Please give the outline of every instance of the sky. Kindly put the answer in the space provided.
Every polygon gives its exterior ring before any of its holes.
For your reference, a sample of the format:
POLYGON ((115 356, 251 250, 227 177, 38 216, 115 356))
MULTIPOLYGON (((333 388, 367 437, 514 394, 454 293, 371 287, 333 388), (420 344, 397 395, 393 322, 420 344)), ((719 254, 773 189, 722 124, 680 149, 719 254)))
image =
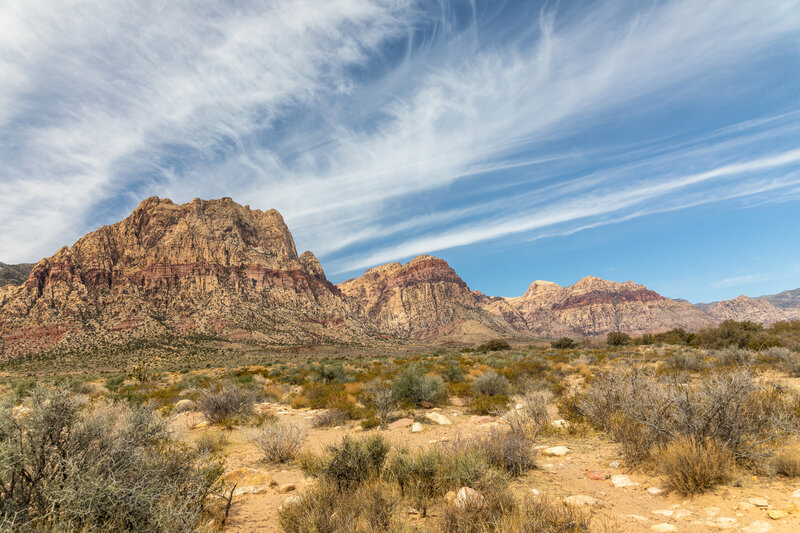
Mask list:
POLYGON ((537 278, 568 285, 587 275, 641 283, 665 295, 699 302, 800 288, 800 0, 696 1, 325 0, 211 1, 153 0, 4 0, 0 12, 0 262, 37 261, 101 225, 124 219, 143 198, 156 195, 179 202, 228 196, 253 208, 280 210, 300 250, 312 249, 334 283, 357 275, 372 266, 428 253, 446 259, 472 288, 493 295, 518 296, 537 278))

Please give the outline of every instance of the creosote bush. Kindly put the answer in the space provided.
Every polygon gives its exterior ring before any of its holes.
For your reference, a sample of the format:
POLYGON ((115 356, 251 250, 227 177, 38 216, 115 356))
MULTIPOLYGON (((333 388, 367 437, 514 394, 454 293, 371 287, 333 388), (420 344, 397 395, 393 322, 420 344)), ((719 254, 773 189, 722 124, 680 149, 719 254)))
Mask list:
POLYGON ((197 451, 171 440, 165 423, 145 407, 134 408, 97 402, 93 406, 66 390, 49 390, 39 386, 33 391, 24 416, 14 417, 10 405, 0 407, 0 530, 27 531, 118 531, 171 532, 194 531, 204 519, 206 498, 214 490, 222 470, 218 464, 205 462, 197 451))
POLYGON ((667 488, 685 495, 692 495, 708 491, 718 485, 726 483, 731 479, 734 462, 732 453, 720 442, 712 438, 699 440, 693 436, 681 436, 658 451, 657 468, 665 478, 667 488))
POLYGON ((381 435, 373 435, 359 440, 345 436, 340 443, 327 446, 323 455, 306 455, 300 457, 300 466, 306 474, 333 484, 340 491, 350 490, 359 486, 369 478, 378 476, 381 472, 389 450, 389 445, 381 435))
POLYGON ((255 398, 251 392, 233 383, 227 382, 214 388, 201 391, 197 404, 198 408, 205 416, 210 423, 232 425, 239 419, 249 417, 252 413, 255 398))
POLYGON ((442 379, 436 376, 427 376, 422 370, 417 367, 410 365, 396 376, 393 390, 395 399, 400 402, 404 402, 408 404, 420 406, 424 404, 436 405, 445 400, 446 396, 444 384, 442 379))
POLYGON ((266 461, 273 463, 283 463, 291 461, 297 456, 307 435, 306 430, 294 424, 286 422, 268 422, 258 428, 254 429, 251 435, 251 440, 262 452, 266 461))
POLYGON ((331 427, 340 426, 347 422, 348 418, 347 414, 338 409, 328 409, 320 413, 317 413, 312 419, 311 425, 316 428, 323 427, 331 427))
POLYGON ((499 395, 508 395, 510 388, 510 384, 507 378, 492 370, 485 373, 475 378, 472 385, 473 391, 478 395, 492 396, 499 395))

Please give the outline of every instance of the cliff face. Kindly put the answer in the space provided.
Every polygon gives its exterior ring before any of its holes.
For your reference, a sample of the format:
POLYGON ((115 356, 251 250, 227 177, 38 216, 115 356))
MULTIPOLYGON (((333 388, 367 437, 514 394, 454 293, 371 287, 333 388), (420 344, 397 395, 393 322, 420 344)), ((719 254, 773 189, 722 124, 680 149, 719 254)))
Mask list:
POLYGON ((240 338, 254 337, 275 343, 330 342, 369 338, 371 330, 354 307, 341 297, 339 290, 326 279, 317 259, 309 251, 298 257, 291 235, 279 212, 252 210, 227 198, 177 205, 167 199, 151 198, 144 201, 126 220, 101 228, 37 264, 23 285, 1 293, 0 325, 5 353, 20 348, 44 348, 69 336, 98 340, 172 332, 185 334, 193 332, 240 338))
POLYGON ((712 319, 688 303, 668 299, 645 287, 631 282, 620 283, 589 276, 568 287, 563 287, 551 282, 537 281, 532 284, 523 296, 487 302, 486 308, 492 312, 500 315, 518 328, 523 328, 537 335, 552 337, 562 335, 599 335, 618 330, 636 334, 666 330, 678 327, 696 329, 714 324, 712 319))
POLYGON ((34 265, 35 264, 17 264, 11 265, 0 262, 0 287, 7 285, 18 285, 24 282, 27 278, 34 265))
POLYGON ((444 260, 429 256, 420 256, 405 264, 391 263, 368 270, 361 277, 341 283, 338 287, 344 295, 358 302, 378 329, 400 337, 421 338, 454 335, 477 336, 514 331, 501 317, 492 316, 481 309, 476 297, 469 289, 466 284, 444 260))
POLYGON ((784 291, 774 295, 764 295, 756 299, 760 300, 764 300, 781 309, 800 309, 800 288, 797 289, 784 291))

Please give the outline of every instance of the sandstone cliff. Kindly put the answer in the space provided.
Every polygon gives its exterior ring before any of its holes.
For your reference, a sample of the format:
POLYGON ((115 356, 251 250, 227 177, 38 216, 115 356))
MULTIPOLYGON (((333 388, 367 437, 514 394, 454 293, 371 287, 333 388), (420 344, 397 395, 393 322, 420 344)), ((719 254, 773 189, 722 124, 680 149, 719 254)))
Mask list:
POLYGON ((763 324, 768 324, 788 320, 800 320, 800 308, 781 308, 777 307, 764 298, 751 298, 741 295, 735 299, 716 302, 704 307, 705 313, 715 320, 721 321, 730 319, 735 320, 747 320, 763 324))

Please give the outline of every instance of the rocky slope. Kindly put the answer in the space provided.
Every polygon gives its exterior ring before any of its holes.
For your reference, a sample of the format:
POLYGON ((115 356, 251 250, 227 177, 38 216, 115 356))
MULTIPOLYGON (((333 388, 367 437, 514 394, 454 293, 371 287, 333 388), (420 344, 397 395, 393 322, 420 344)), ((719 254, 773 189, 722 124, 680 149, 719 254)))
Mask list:
POLYGON ((12 285, 20 285, 26 280, 32 269, 36 265, 32 264, 19 264, 11 265, 0 262, 0 286, 9 284, 12 285))
POLYGON ((797 289, 784 291, 774 295, 766 295, 758 297, 758 299, 767 301, 776 307, 783 309, 793 309, 800 308, 800 288, 797 289))
POLYGON ((227 198, 176 205, 168 199, 148 198, 124 221, 98 229, 38 263, 23 285, 0 291, 0 332, 3 338, 2 353, 8 356, 21 351, 41 350, 65 340, 96 342, 162 334, 211 334, 231 339, 254 340, 273 343, 354 342, 375 339, 374 330, 326 278, 316 258, 309 251, 298 257, 290 232, 278 211, 254 211, 227 198))
POLYGON ((358 278, 345 281, 337 286, 344 295, 358 302, 378 329, 396 336, 418 339, 436 337, 458 336, 462 339, 492 335, 504 334, 519 335, 502 317, 491 315, 481 308, 478 297, 470 291, 466 284, 444 260, 425 255, 420 256, 405 264, 391 263, 370 269, 358 278))
POLYGON ((770 324, 781 321, 792 320, 800 320, 800 308, 791 309, 777 307, 764 298, 752 298, 741 295, 735 299, 716 302, 703 306, 703 311, 715 320, 720 321, 731 319, 736 320, 747 320, 764 324, 770 324))
POLYGON ((532 283, 524 295, 515 298, 489 299, 483 307, 493 313, 501 316, 517 328, 545 337, 600 335, 613 331, 624 331, 634 334, 662 331, 678 327, 693 330, 712 325, 716 321, 688 303, 669 299, 633 282, 619 283, 589 276, 568 287, 562 287, 552 282, 538 281, 532 283))

